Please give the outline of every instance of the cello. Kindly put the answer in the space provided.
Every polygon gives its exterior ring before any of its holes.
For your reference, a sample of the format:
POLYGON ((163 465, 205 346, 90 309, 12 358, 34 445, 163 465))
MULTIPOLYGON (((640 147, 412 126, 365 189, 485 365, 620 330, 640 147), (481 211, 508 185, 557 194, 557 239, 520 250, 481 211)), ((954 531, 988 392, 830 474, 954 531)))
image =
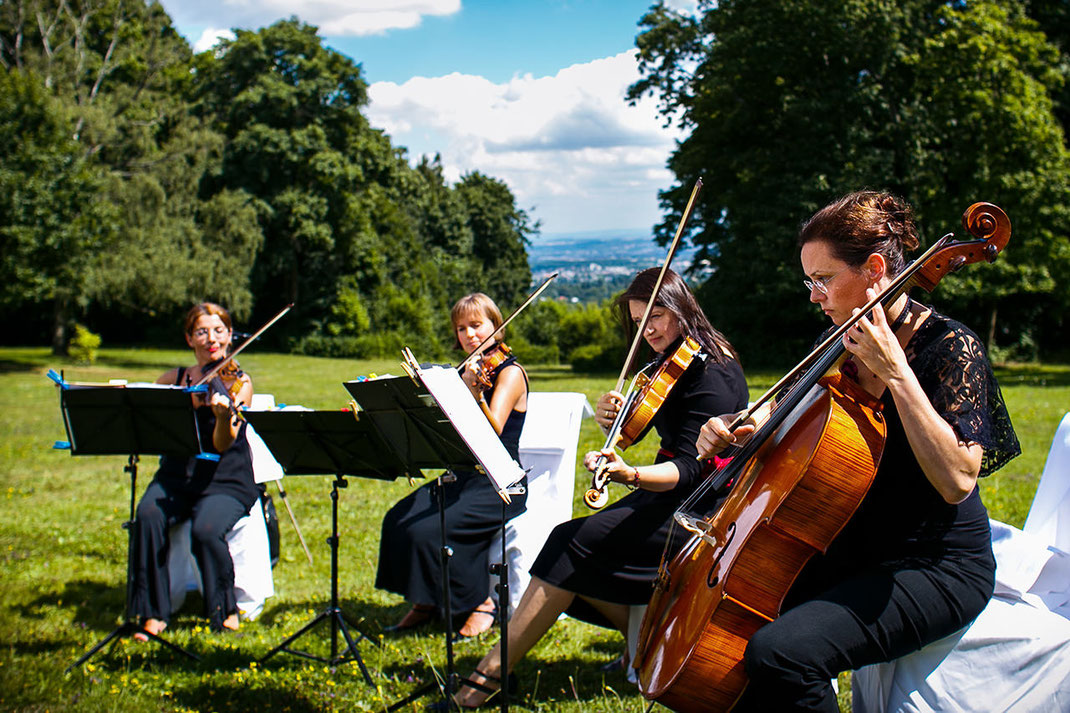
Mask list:
POLYGON ((785 596, 805 564, 815 554, 826 551, 862 502, 876 473, 882 455, 886 429, 880 402, 840 371, 846 355, 841 337, 877 304, 889 305, 916 286, 931 292, 945 275, 980 260, 993 261, 1010 239, 1010 223, 1005 213, 993 204, 975 203, 963 214, 963 225, 976 240, 954 241, 949 233, 895 278, 887 288, 836 329, 817 348, 728 427, 733 431, 775 396, 769 415, 727 465, 715 472, 677 511, 675 521, 693 535, 671 562, 663 562, 640 632, 637 654, 640 684, 644 696, 677 711, 730 711, 748 685, 742 662, 747 643, 756 631, 778 615, 785 596), (710 515, 711 495, 732 478, 737 482, 721 509, 710 515))

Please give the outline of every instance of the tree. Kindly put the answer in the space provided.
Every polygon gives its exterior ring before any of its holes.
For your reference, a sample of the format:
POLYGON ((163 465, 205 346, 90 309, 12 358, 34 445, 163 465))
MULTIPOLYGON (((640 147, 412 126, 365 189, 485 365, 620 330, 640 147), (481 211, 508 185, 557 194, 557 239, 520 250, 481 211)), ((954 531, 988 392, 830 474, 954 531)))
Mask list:
POLYGON ((31 73, 5 72, 0 77, 0 223, 0 302, 5 308, 15 310, 36 302, 53 305, 52 347, 55 353, 65 353, 67 342, 66 328, 70 307, 85 296, 86 275, 97 256, 110 250, 116 242, 116 216, 110 205, 95 200, 105 181, 71 136, 73 122, 62 104, 50 96, 40 79, 31 73))
POLYGON ((692 238, 700 248, 695 262, 709 260, 715 272, 700 291, 709 315, 748 356, 783 358, 801 353, 822 322, 803 299, 793 237, 798 224, 832 197, 866 186, 891 189, 912 201, 930 238, 957 227, 959 214, 974 200, 991 200, 1007 210, 1016 227, 1011 246, 996 267, 981 267, 947 280, 935 297, 960 310, 982 308, 991 324, 997 303, 1006 312, 1008 295, 1021 297, 1004 339, 1020 341, 1036 326, 1024 317, 1044 300, 1070 301, 1070 287, 1050 297, 1044 293, 1065 270, 1067 157, 1050 95, 1060 84, 1056 52, 1016 6, 993 2, 778 0, 702 2, 697 18, 675 13, 658 4, 643 19, 646 29, 639 38, 641 80, 631 87, 629 97, 655 94, 667 119, 679 122, 689 133, 669 162, 680 183, 661 195, 669 216, 657 229, 663 241, 675 225, 695 177, 704 176, 706 185, 693 223, 692 238))
POLYGON ((477 282, 478 286, 504 304, 519 304, 529 292, 531 277, 526 250, 530 236, 538 232, 538 224, 531 222, 526 212, 517 207, 513 196, 505 183, 477 172, 472 172, 463 177, 457 188, 473 237, 473 256, 482 267, 482 274, 477 282))
POLYGON ((229 304, 240 317, 250 310, 249 272, 260 237, 242 221, 255 206, 241 194, 199 199, 200 176, 217 164, 222 140, 190 114, 184 94, 192 53, 159 4, 113 0, 18 0, 0 5, 0 60, 11 74, 39 76, 59 112, 71 119, 66 135, 85 163, 99 173, 95 200, 114 215, 117 225, 107 250, 92 249, 93 256, 79 254, 72 244, 65 257, 80 268, 77 287, 59 293, 53 330, 56 349, 63 349, 70 311, 98 304, 128 312, 174 310, 195 300, 213 298, 229 304), (220 206, 226 204, 233 220, 220 220, 220 206), (245 265, 235 263, 234 256, 247 260, 245 265))

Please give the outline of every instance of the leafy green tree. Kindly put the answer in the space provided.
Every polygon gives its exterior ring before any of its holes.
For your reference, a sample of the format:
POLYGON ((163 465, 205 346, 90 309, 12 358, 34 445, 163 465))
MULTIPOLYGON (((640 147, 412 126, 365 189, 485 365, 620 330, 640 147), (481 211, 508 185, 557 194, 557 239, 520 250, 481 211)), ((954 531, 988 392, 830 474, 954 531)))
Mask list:
POLYGON ((659 3, 642 19, 646 29, 638 38, 641 78, 628 92, 632 100, 649 93, 657 97, 666 120, 679 122, 688 134, 668 164, 680 182, 661 196, 669 215, 657 229, 663 241, 672 231, 696 177, 706 181, 690 234, 700 249, 695 262, 708 261, 714 271, 700 292, 709 316, 749 357, 782 359, 799 354, 823 323, 804 298, 793 240, 798 224, 832 197, 863 187, 888 188, 912 200, 930 239, 958 227, 958 216, 974 200, 989 200, 1006 209, 1016 227, 1010 248, 995 266, 975 268, 947 279, 935 296, 979 328, 1010 342, 1020 341, 1036 328, 1026 317, 1041 304, 1064 305, 1070 298, 1070 284, 1057 278, 1066 271, 1067 240, 1066 199, 1068 164, 1060 126, 1053 114, 1052 93, 1062 85, 1057 53, 1016 3, 858 0, 849 4, 827 0, 732 0, 701 3, 698 17, 675 13, 659 3), (994 325, 1009 308, 1014 316, 994 325), (967 309, 984 315, 970 320, 967 309))
POLYGON ((191 50, 159 4, 113 0, 18 0, 0 5, 0 59, 9 73, 38 75, 65 117, 70 116, 68 135, 88 165, 96 166, 101 174, 95 200, 111 207, 119 226, 107 251, 96 250, 92 260, 70 249, 66 256, 80 268, 79 291, 70 293, 66 307, 56 309, 55 345, 61 347, 70 310, 96 304, 126 312, 177 310, 195 300, 212 298, 230 305, 240 317, 250 309, 249 273, 260 236, 249 228, 256 207, 248 197, 237 193, 201 198, 198 193, 202 175, 218 166, 221 139, 190 114, 184 94, 190 75, 191 50))
POLYGON ((477 172, 473 172, 464 176, 456 188, 462 202, 473 237, 473 256, 482 267, 482 275, 476 280, 480 288, 504 304, 521 302, 528 292, 531 278, 526 249, 531 235, 538 231, 538 224, 532 222, 527 213, 516 206, 515 199, 505 183, 477 172))
POLYGON ((86 276, 98 256, 112 250, 117 241, 117 217, 110 204, 96 200, 106 181, 71 135, 73 120, 59 101, 51 97, 40 78, 30 72, 7 72, 0 74, 0 188, 0 251, 5 257, 0 263, 0 304, 13 311, 36 303, 53 306, 52 346, 55 353, 65 353, 68 337, 66 331, 73 305, 86 298, 86 276))

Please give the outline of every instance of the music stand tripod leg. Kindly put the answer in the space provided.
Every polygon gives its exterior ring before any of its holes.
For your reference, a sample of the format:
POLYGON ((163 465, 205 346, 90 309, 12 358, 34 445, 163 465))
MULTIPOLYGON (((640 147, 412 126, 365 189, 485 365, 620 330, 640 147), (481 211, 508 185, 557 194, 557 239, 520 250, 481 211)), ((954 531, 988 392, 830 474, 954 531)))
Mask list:
POLYGON ((370 639, 353 624, 347 620, 339 605, 338 586, 338 550, 339 546, 338 523, 339 488, 346 488, 348 484, 343 475, 337 474, 332 484, 331 496, 332 504, 332 527, 331 534, 327 541, 331 549, 331 600, 329 605, 301 629, 287 638, 261 658, 259 662, 264 662, 281 650, 305 658, 335 665, 349 660, 346 655, 339 656, 337 636, 340 630, 346 641, 349 654, 357 663, 366 682, 370 685, 375 685, 356 645, 362 639, 370 639), (323 620, 329 620, 331 628, 331 656, 327 658, 288 648, 291 643, 310 631, 323 620), (354 640, 348 631, 350 626, 357 630, 360 635, 359 639, 354 640))
POLYGON ((130 455, 124 471, 130 473, 130 497, 129 520, 121 525, 128 533, 126 598, 124 622, 116 628, 65 669, 65 674, 78 667, 107 645, 123 637, 140 633, 175 652, 182 654, 195 661, 201 661, 198 656, 167 640, 138 626, 132 611, 134 584, 133 562, 134 554, 134 531, 136 511, 136 486, 138 455, 130 455))

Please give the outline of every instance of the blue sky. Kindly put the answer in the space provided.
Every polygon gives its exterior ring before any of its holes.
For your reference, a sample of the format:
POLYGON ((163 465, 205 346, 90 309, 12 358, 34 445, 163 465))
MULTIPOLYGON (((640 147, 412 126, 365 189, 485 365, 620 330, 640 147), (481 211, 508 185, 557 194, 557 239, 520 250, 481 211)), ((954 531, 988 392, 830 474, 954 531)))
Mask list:
MULTIPOLYGON (((456 180, 469 171, 479 171, 506 181, 525 210, 549 233, 625 228, 647 234, 660 217, 656 193, 673 182, 665 163, 680 133, 663 127, 652 100, 631 108, 622 98, 627 86, 638 79, 633 49, 639 21, 653 0, 317 0, 313 3, 296 0, 162 0, 180 32, 199 50, 206 49, 233 27, 254 29, 293 15, 319 27, 326 44, 360 63, 369 86, 368 120, 389 133, 396 145, 407 147, 414 162, 420 155, 440 153, 448 180, 456 180)), ((671 6, 693 12, 694 0, 672 0, 671 6)))

